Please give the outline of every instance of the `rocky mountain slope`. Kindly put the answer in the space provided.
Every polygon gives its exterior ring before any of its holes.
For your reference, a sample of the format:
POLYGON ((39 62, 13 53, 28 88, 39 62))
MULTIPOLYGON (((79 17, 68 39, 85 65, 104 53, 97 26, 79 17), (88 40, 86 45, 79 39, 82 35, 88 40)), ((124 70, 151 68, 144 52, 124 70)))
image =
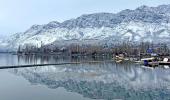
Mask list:
POLYGON ((34 25, 29 29, 24 32, 14 34, 12 36, 5 40, 1 40, 0 42, 1 48, 3 48, 11 50, 17 50, 18 46, 20 45, 24 47, 26 45, 34 45, 38 47, 42 45, 55 44, 64 46, 66 42, 69 45, 73 40, 75 41, 79 41, 76 43, 89 43, 106 44, 110 44, 119 43, 124 41, 128 41, 136 43, 143 41, 148 41, 156 43, 164 42, 168 43, 170 39, 170 5, 161 5, 157 7, 154 7, 142 6, 134 10, 131 10, 127 9, 120 12, 116 14, 110 13, 99 13, 89 14, 83 15, 75 19, 73 19, 67 20, 61 23, 54 21, 44 25, 34 25))

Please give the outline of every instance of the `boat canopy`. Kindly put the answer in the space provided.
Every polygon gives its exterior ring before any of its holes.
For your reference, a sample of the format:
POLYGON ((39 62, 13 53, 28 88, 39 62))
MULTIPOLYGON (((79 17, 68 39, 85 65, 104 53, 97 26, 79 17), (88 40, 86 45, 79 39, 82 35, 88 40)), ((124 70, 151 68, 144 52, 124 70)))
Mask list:
POLYGON ((156 58, 153 57, 151 58, 145 58, 141 59, 143 61, 148 60, 146 61, 150 60, 154 60, 156 58))

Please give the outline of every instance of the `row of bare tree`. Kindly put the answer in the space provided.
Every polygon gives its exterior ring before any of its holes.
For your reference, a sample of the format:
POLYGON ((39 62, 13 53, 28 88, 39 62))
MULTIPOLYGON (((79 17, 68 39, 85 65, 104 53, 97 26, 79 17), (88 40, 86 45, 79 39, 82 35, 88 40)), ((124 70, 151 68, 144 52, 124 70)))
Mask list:
POLYGON ((119 54, 125 54, 127 56, 136 55, 136 56, 144 54, 152 53, 161 54, 170 54, 170 50, 166 44, 157 44, 146 42, 141 42, 141 43, 137 45, 132 43, 125 43, 125 42, 120 44, 108 47, 100 45, 83 45, 73 44, 66 47, 56 47, 58 46, 51 47, 47 46, 43 46, 39 48, 35 46, 27 45, 23 48, 24 47, 19 46, 18 51, 18 53, 29 54, 43 53, 46 54, 64 54, 77 55, 75 54, 84 55, 102 55, 119 54))

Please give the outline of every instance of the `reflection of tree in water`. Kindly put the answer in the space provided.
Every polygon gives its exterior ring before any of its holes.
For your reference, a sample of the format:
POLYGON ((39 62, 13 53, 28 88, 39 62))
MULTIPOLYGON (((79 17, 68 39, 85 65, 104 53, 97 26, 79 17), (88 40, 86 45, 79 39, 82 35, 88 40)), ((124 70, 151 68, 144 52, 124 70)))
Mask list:
POLYGON ((85 97, 96 99, 104 99, 108 100, 115 99, 128 99, 132 100, 141 99, 141 100, 154 99, 160 100, 161 99, 170 99, 169 94, 170 96, 170 91, 166 88, 169 88, 170 84, 170 70, 165 70, 160 68, 152 70, 139 67, 139 65, 135 65, 130 63, 114 64, 116 63, 101 63, 99 64, 84 64, 74 65, 58 66, 42 67, 32 68, 16 69, 15 68, 14 73, 21 75, 28 80, 29 80, 30 83, 34 84, 38 84, 45 85, 51 89, 55 89, 59 87, 64 87, 67 91, 79 93, 85 97))
POLYGON ((50 63, 54 63, 69 62, 73 62, 88 61, 99 61, 108 60, 109 58, 109 60, 112 58, 102 57, 68 57, 70 56, 66 57, 64 56, 50 55, 20 55, 16 56, 18 57, 18 64, 24 63, 25 65, 25 63, 28 64, 39 64, 50 63))

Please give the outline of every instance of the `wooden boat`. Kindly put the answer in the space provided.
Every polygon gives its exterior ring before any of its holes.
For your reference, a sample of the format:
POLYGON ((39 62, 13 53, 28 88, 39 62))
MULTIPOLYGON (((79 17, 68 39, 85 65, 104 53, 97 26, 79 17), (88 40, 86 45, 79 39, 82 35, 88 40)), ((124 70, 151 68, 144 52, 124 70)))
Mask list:
MULTIPOLYGON (((153 66, 164 65, 170 65, 170 59, 168 58, 164 58, 163 61, 156 61, 155 58, 145 58, 140 60, 144 63, 141 64, 144 64, 146 66, 153 66)), ((168 68, 167 66, 165 67, 168 68)))
POLYGON ((119 55, 121 56, 116 56, 115 59, 118 60, 124 60, 124 56, 119 55))
POLYGON ((170 59, 168 58, 164 58, 163 61, 159 61, 159 65, 170 65, 170 59))
POLYGON ((157 65, 157 62, 155 62, 155 58, 153 57, 149 58, 145 58, 141 59, 141 63, 145 65, 146 66, 153 65, 157 65))

